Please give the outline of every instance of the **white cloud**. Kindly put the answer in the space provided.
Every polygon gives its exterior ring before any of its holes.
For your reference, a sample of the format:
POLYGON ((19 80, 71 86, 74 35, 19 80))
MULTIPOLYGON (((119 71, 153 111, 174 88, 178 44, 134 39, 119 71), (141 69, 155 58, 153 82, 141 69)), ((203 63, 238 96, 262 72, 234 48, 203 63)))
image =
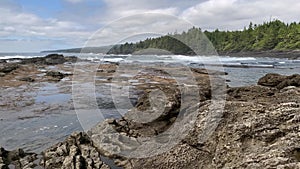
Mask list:
POLYGON ((243 0, 209 0, 189 8, 183 11, 180 16, 181 17, 190 21, 196 24, 200 27, 207 29, 214 29, 218 28, 231 30, 234 29, 242 29, 243 27, 248 25, 251 21, 255 23, 261 23, 265 21, 269 21, 271 18, 276 19, 280 19, 286 22, 297 21, 300 19, 299 15, 300 1, 298 0, 255 0, 251 1, 243 0))
POLYGON ((99 30, 89 41, 87 45, 92 46, 112 44, 128 41, 137 41, 136 36, 142 37, 146 37, 140 35, 157 36, 161 36, 166 34, 170 32, 181 31, 186 30, 192 27, 193 25, 175 16, 159 13, 143 13, 121 18, 113 22, 108 24, 99 30))
POLYGON ((120 18, 137 14, 150 13, 158 13, 172 15, 178 15, 180 11, 180 6, 176 5, 177 1, 163 0, 152 0, 151 2, 147 0, 114 0, 115 1, 108 0, 104 0, 106 4, 106 12, 104 17, 103 17, 99 19, 103 22, 109 22, 120 18))
MULTIPOLYGON (((162 0, 154 0, 150 2, 150 4, 148 0, 141 0, 137 1, 129 0, 116 0, 112 1, 108 0, 105 0, 106 6, 105 13, 100 16, 102 17, 95 18, 96 22, 102 23, 103 27, 100 27, 100 31, 95 34, 88 43, 89 46, 105 45, 118 43, 118 42, 126 40, 131 41, 136 41, 137 34, 144 34, 150 36, 159 35, 163 35, 172 32, 185 30, 191 27, 193 25, 185 26, 189 23, 181 23, 177 16, 181 13, 179 4, 185 4, 184 6, 195 3, 195 1, 186 2, 180 1, 162 0)), ((141 37, 146 37, 144 36, 138 36, 141 37)))
POLYGON ((61 41, 57 41, 54 39, 65 39, 65 41, 70 42, 70 46, 82 46, 86 39, 92 32, 85 31, 85 27, 84 27, 79 23, 68 21, 53 19, 45 19, 31 13, 23 12, 20 7, 19 9, 12 4, 0 4, 0 13, 1 17, 0 22, 0 35, 2 39, 6 39, 7 43, 2 40, 0 47, 0 52, 16 52, 14 51, 10 51, 14 48, 17 50, 23 50, 28 49, 25 51, 36 51, 37 46, 41 48, 43 47, 41 45, 47 45, 42 48, 44 49, 48 46, 49 48, 53 45, 48 44, 55 43, 62 43, 61 41), (21 39, 32 39, 32 41, 28 42, 21 39), (19 41, 13 40, 17 38, 22 40, 19 41), (40 39, 44 39, 42 44, 40 39))
POLYGON ((64 0, 65 3, 63 11, 46 19, 38 16, 34 11, 26 12, 22 11, 22 6, 11 0, 0 1, 0 35, 2 39, 7 39, 8 43, 4 43, 4 40, 1 41, 0 52, 5 50, 14 48, 19 49, 18 45, 22 45, 22 49, 29 48, 27 50, 40 48, 42 49, 60 46, 81 47, 85 41, 96 29, 106 27, 102 33, 98 32, 94 45, 107 45, 132 36, 133 37, 142 32, 151 34, 155 33, 164 34, 169 32, 180 31, 188 28, 187 24, 182 24, 181 21, 172 19, 172 16, 186 20, 198 27, 211 30, 218 28, 231 30, 240 29, 248 25, 251 20, 254 23, 261 23, 265 21, 269 21, 271 16, 276 19, 280 19, 286 22, 299 21, 300 17, 299 13, 300 5, 300 0, 255 0, 251 1, 245 0, 191 0, 187 1, 175 0, 104 0, 104 4, 97 6, 90 5, 98 0, 89 0, 87 4, 87 0, 64 0), (19 38, 32 39, 32 41, 25 43, 9 41, 9 39, 19 38), (38 40, 43 39, 43 44, 38 40))

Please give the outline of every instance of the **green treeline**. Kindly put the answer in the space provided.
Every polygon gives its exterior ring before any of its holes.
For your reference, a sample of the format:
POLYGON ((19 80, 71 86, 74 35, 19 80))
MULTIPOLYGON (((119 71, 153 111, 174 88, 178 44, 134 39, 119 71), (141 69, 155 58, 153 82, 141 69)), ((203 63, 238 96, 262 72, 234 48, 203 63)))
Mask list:
POLYGON ((254 51, 259 51, 278 50, 282 51, 287 50, 293 50, 300 49, 300 23, 293 22, 295 23, 286 24, 279 20, 273 20, 275 21, 268 22, 258 25, 250 23, 248 27, 246 27, 241 31, 224 31, 216 30, 211 32, 207 31, 202 32, 200 28, 193 27, 186 32, 170 34, 156 38, 151 38, 135 43, 127 43, 115 46, 107 53, 114 54, 130 54, 143 49, 154 48, 161 49, 172 52, 174 54, 193 55, 200 52, 207 53, 212 51, 213 47, 219 52, 231 52, 254 51))

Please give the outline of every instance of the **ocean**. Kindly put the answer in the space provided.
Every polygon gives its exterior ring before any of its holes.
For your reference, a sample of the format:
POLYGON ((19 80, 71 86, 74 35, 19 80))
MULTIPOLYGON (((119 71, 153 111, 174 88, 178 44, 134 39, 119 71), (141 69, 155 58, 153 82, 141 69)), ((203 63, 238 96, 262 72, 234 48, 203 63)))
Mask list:
MULTIPOLYGON (((286 75, 291 75, 300 72, 300 60, 290 60, 287 58, 278 58, 258 57, 260 58, 252 57, 241 57, 219 56, 194 56, 172 55, 107 55, 103 54, 83 53, 59 53, 65 56, 76 56, 82 59, 86 59, 95 62, 104 62, 106 61, 111 62, 128 63, 137 62, 145 64, 149 63, 153 64, 158 63, 181 64, 192 67, 198 67, 218 70, 227 72, 229 74, 225 77, 227 81, 229 86, 234 87, 244 86, 251 85, 255 85, 258 79, 263 76, 267 73, 276 73, 286 75)), ((47 55, 47 53, 0 53, 0 59, 23 58, 42 57, 47 55)))

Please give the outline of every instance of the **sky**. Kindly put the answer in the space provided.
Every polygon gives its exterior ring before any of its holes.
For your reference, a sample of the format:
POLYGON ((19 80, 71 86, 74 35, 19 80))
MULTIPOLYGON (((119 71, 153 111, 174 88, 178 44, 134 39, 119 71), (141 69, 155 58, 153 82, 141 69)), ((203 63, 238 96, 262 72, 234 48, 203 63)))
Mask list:
POLYGON ((140 38, 152 35, 157 36, 176 31, 180 31, 187 30, 190 26, 200 27, 204 30, 212 30, 216 29, 227 30, 241 30, 251 22, 259 24, 275 19, 279 19, 287 23, 296 21, 300 21, 300 0, 193 0, 97 0, 0 0, 0 53, 7 52, 38 52, 44 50, 49 50, 88 46, 104 46, 118 43, 126 41, 136 41, 140 38))

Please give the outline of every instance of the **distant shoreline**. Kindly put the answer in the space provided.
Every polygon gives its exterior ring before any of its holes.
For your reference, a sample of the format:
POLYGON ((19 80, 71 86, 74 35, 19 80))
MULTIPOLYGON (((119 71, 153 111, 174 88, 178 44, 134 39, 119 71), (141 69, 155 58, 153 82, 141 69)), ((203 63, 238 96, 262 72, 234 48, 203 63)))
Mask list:
MULTIPOLYGON (((218 52, 219 56, 241 57, 261 57, 280 58, 287 58, 293 60, 300 59, 300 50, 290 50, 284 51, 274 50, 270 50, 268 51, 243 51, 239 52, 225 51, 220 51, 218 52)), ((66 53, 81 53, 81 49, 82 48, 75 48, 73 49, 53 50, 45 51, 41 51, 41 53, 61 53, 59 52, 66 53)), ((102 53, 95 47, 91 48, 88 49, 90 50, 84 50, 82 53, 102 53)), ((160 55, 163 53, 158 53, 152 52, 154 53, 148 52, 150 53, 143 53, 143 55, 150 55, 154 54, 156 55, 160 55)), ((98 47, 102 50, 104 50, 104 48, 102 47, 98 47)), ((192 55, 185 55, 188 56, 194 56, 192 55)), ((169 53, 167 54, 171 54, 173 53, 169 53)))
POLYGON ((239 57, 263 57, 280 58, 284 58, 293 59, 299 59, 300 57, 300 52, 299 50, 281 51, 272 50, 268 51, 253 51, 235 52, 218 52, 220 56, 224 56, 239 57))

